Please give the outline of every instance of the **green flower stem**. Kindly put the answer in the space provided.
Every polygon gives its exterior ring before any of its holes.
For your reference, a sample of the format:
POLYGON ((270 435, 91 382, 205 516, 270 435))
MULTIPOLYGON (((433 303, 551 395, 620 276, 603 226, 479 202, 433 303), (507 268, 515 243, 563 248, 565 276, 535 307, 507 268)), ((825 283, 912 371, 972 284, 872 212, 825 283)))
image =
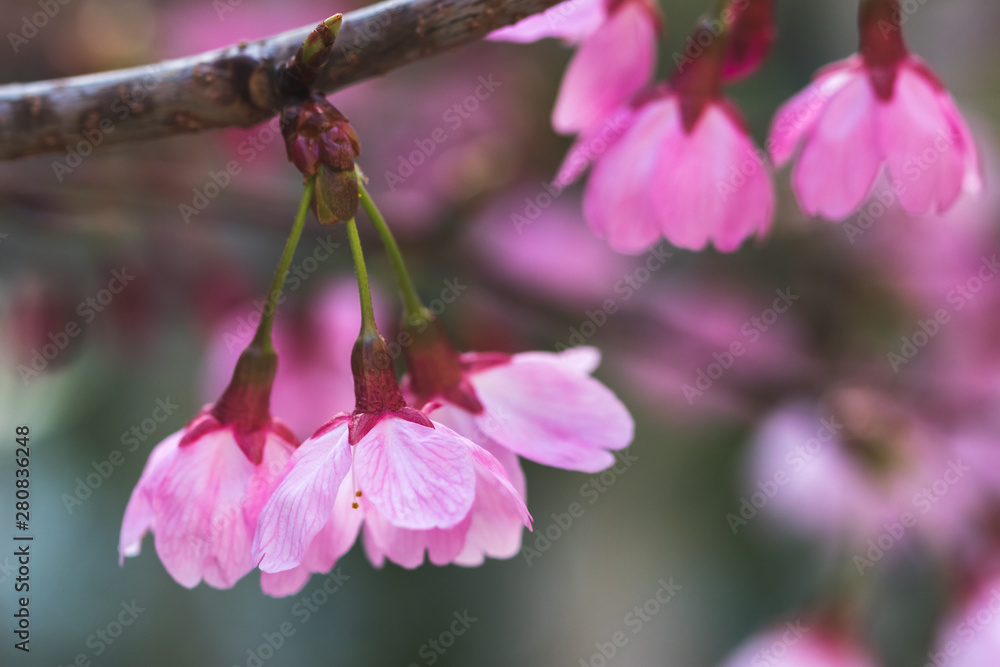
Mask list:
POLYGON ((371 333, 377 335, 377 331, 372 300, 364 258, 355 220, 353 218, 346 222, 347 233, 353 260, 355 265, 359 290, 362 318, 361 333, 371 333))
POLYGON ((404 319, 408 321, 411 315, 424 316, 425 307, 415 289, 412 281, 408 273, 399 247, 388 226, 364 185, 362 176, 359 171, 359 189, 362 207, 375 227, 387 251, 406 310, 404 319))
POLYGON ((290 265, 294 256, 314 194, 315 186, 315 177, 311 177, 307 181, 298 211, 273 278, 261 319, 252 344, 267 352, 273 352, 271 337, 274 315, 290 265))

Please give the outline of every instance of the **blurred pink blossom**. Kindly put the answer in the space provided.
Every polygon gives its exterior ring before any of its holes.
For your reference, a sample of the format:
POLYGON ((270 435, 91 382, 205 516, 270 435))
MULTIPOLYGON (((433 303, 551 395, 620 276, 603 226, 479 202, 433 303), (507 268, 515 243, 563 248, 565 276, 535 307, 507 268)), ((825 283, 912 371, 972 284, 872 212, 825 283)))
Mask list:
POLYGON ((788 403, 763 420, 752 440, 745 480, 745 493, 740 509, 729 518, 733 530, 753 519, 758 511, 796 531, 822 539, 828 546, 848 549, 860 574, 864 574, 895 548, 900 555, 917 541, 938 550, 948 550, 970 537, 968 519, 981 505, 981 486, 973 479, 969 462, 943 432, 892 400, 869 389, 846 388, 833 391, 827 412, 805 403, 788 403))
POLYGON ((633 268, 632 261, 611 251, 580 224, 579 203, 566 194, 552 194, 541 188, 537 191, 520 189, 498 200, 488 208, 467 234, 467 240, 481 267, 493 277, 517 288, 533 297, 543 296, 563 305, 577 304, 585 308, 613 296, 614 285, 633 268))
POLYGON ((858 209, 869 195, 883 166, 890 178, 889 186, 907 212, 914 214, 940 213, 952 207, 962 193, 979 193, 982 183, 978 156, 970 131, 948 91, 922 60, 910 53, 903 42, 902 31, 893 18, 895 2, 883 0, 861 4, 861 53, 821 70, 815 81, 779 110, 773 123, 768 147, 778 167, 790 161, 798 145, 803 145, 791 181, 804 213, 840 221, 858 209))
POLYGON ((528 42, 547 37, 560 37, 569 42, 578 44, 578 48, 564 76, 552 116, 553 127, 560 133, 571 134, 584 131, 597 124, 649 83, 655 66, 656 42, 662 19, 657 5, 647 0, 571 0, 550 8, 544 13, 529 17, 516 24, 491 33, 490 40, 528 42))

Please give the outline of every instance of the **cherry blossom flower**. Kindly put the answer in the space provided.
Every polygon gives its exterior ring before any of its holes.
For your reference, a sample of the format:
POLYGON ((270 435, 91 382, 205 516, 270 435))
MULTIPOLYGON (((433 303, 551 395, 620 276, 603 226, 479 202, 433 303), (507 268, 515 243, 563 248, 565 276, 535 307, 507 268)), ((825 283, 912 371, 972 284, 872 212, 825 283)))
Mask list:
POLYGON ((429 414, 479 443, 491 442, 516 454, 546 465, 587 472, 598 472, 614 464, 613 451, 627 447, 634 435, 634 423, 627 409, 609 389, 590 376, 600 362, 600 351, 589 347, 571 349, 561 353, 531 352, 511 355, 495 353, 469 353, 458 356, 438 322, 412 321, 408 330, 415 342, 404 350, 410 375, 407 389, 414 396, 415 404, 427 406, 429 414))
POLYGON ((593 127, 650 82, 655 66, 657 36, 661 28, 661 18, 657 4, 646 0, 569 0, 544 12, 492 33, 490 39, 501 41, 529 42, 548 37, 559 37, 579 46, 564 76, 552 117, 553 127, 559 132, 569 134, 580 132, 593 127))
POLYGON ((283 572, 301 565, 318 572, 328 569, 351 546, 363 521, 366 548, 374 564, 381 565, 386 557, 410 568, 421 564, 425 549, 433 563, 461 562, 472 565, 484 555, 512 555, 507 545, 495 543, 510 534, 505 530, 494 531, 494 523, 503 528, 516 519, 519 545, 520 525, 530 526, 531 519, 522 500, 523 480, 519 480, 520 490, 510 482, 502 464, 491 453, 418 411, 406 406, 388 362, 388 349, 380 337, 364 336, 355 349, 352 362, 355 372, 357 403, 354 413, 335 416, 294 453, 284 476, 261 513, 253 548, 255 558, 264 572, 283 572))
POLYGON ((766 234, 770 227, 776 200, 768 166, 757 150, 738 110, 722 96, 725 39, 712 36, 710 27, 702 25, 695 34, 706 34, 716 46, 680 63, 669 85, 659 87, 579 137, 560 169, 557 183, 564 187, 578 178, 591 160, 595 163, 584 194, 584 214, 593 231, 621 253, 639 254, 650 247, 661 237, 685 249, 702 250, 711 242, 722 252, 735 251, 749 236, 766 234))
POLYGON ((778 167, 792 160, 798 145, 802 147, 792 174, 793 188, 804 213, 832 220, 842 220, 860 207, 872 191, 883 168, 889 174, 889 187, 909 214, 932 214, 949 210, 963 193, 979 193, 982 183, 978 154, 970 131, 950 94, 928 66, 905 47, 901 29, 892 18, 900 13, 897 0, 879 0, 861 3, 861 52, 822 70, 810 86, 786 103, 774 118, 768 147, 778 167))
MULTIPOLYGON (((153 532, 157 554, 172 578, 189 589, 203 581, 214 588, 229 588, 255 567, 250 548, 258 516, 298 442, 286 425, 269 415, 270 378, 249 377, 269 365, 244 355, 230 386, 217 403, 209 405, 183 429, 169 436, 154 448, 125 510, 119 545, 120 561, 139 554, 144 533, 153 532)), ((302 571, 262 575, 261 586, 265 593, 282 596, 299 589, 305 580, 302 571)))

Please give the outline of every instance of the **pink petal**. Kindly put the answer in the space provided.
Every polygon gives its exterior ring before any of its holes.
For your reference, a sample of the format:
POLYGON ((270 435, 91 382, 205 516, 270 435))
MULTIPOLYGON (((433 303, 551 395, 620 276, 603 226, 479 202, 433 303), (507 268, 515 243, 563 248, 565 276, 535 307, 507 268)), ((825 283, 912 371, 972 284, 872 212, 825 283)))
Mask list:
POLYGON ((455 525, 466 516, 473 501, 475 485, 475 474, 472 466, 471 443, 446 427, 440 425, 430 428, 408 421, 390 417, 379 422, 356 446, 354 469, 360 489, 385 519, 397 527, 414 529, 445 528, 455 525))
POLYGON ((197 585, 201 579, 215 588, 228 588, 253 568, 250 553, 252 530, 244 515, 247 485, 256 468, 242 452, 228 428, 210 433, 178 451, 152 498, 152 508, 156 517, 155 536, 156 551, 168 572, 182 585, 189 588, 197 585))
POLYGON ((302 563, 312 572, 326 572, 333 568, 337 560, 349 551, 356 539, 365 515, 363 510, 364 502, 359 502, 359 507, 354 509, 353 504, 358 501, 355 495, 356 489, 352 475, 348 474, 341 483, 328 522, 315 537, 307 550, 302 563))
POLYGON ((124 562, 124 558, 139 554, 143 537, 146 531, 152 529, 155 517, 152 507, 152 498, 164 475, 169 469, 178 450, 178 445, 184 434, 184 429, 169 436, 153 449, 136 486, 132 493, 126 508, 121 529, 119 546, 120 564, 124 562))
POLYGON ((264 593, 272 597, 284 597, 295 594, 302 590, 308 582, 311 572, 305 566, 300 566, 280 572, 273 573, 261 572, 261 588, 264 593))
POLYGON ((434 528, 425 530, 415 530, 396 527, 389 522, 374 509, 366 515, 364 543, 368 557, 376 567, 383 567, 385 558, 405 568, 412 569, 422 565, 426 551, 431 562, 436 565, 444 565, 453 561, 463 547, 471 518, 467 516, 456 525, 445 529, 434 528))
POLYGON ((939 94, 923 77, 903 66, 897 76, 893 99, 880 107, 878 119, 882 146, 891 178, 900 186, 898 194, 903 209, 912 214, 928 214, 949 208, 961 193, 964 168, 964 154, 960 137, 953 137, 949 122, 938 102, 939 94))
POLYGON ((983 173, 977 149, 971 132, 964 118, 950 95, 941 91, 938 97, 938 101, 951 127, 951 136, 959 138, 959 149, 962 153, 964 170, 962 180, 962 193, 973 195, 979 194, 983 187, 983 173))
MULTIPOLYGON (((601 351, 597 348, 590 346, 581 346, 568 349, 559 353, 541 352, 527 352, 518 354, 517 358, 522 361, 531 360, 537 360, 556 363, 564 370, 582 376, 590 376, 601 363, 601 351)), ((463 355, 464 359, 475 355, 463 355)), ((466 434, 459 430, 460 433, 466 434)))
POLYGON ((537 41, 546 38, 561 38, 568 42, 575 43, 584 39, 595 31, 606 18, 605 0, 569 0, 551 7, 544 12, 527 17, 516 23, 494 31, 487 36, 488 40, 524 43, 537 41))
POLYGON ((790 160, 801 138, 809 135, 832 97, 857 75, 856 71, 861 62, 856 56, 835 65, 819 75, 815 81, 781 107, 773 120, 767 147, 776 165, 780 167, 790 160))
POLYGON ((713 239, 716 248, 722 252, 733 252, 751 235, 762 236, 767 233, 773 220, 776 197, 769 167, 761 158, 749 137, 741 132, 736 140, 741 146, 736 152, 740 173, 734 172, 729 183, 734 190, 723 195, 724 215, 720 225, 714 230, 713 239))
POLYGON ((588 472, 597 472, 613 464, 614 458, 610 451, 625 448, 632 441, 634 424, 626 408, 612 392, 596 380, 565 369, 551 354, 548 360, 535 353, 525 358, 515 355, 511 363, 495 367, 472 375, 471 381, 486 411, 476 417, 477 426, 486 435, 517 454, 547 465, 588 472))
POLYGON ((552 117, 553 127, 560 133, 569 134, 581 132, 597 124, 649 82, 655 62, 656 38, 655 24, 649 11, 637 3, 627 3, 614 13, 595 33, 585 40, 573 58, 564 76, 552 117))
POLYGON ((300 564, 313 540, 329 520, 341 483, 351 470, 351 453, 347 440, 347 425, 345 421, 319 437, 309 439, 298 448, 289 462, 287 474, 277 487, 260 514, 252 550, 254 560, 264 572, 278 572, 290 569, 300 564))
POLYGON ((657 165, 653 174, 651 194, 663 235, 676 246, 701 251, 711 240, 723 251, 733 251, 752 233, 768 228, 773 212, 773 196, 768 168, 761 160, 748 136, 722 105, 713 104, 706 107, 691 134, 686 134, 680 127, 679 113, 675 112, 673 122, 676 128, 670 140, 660 145, 657 165), (744 163, 751 165, 747 172, 741 171, 744 163))
POLYGON ((879 105, 867 77, 857 76, 833 96, 818 121, 814 131, 806 142, 793 174, 793 187, 803 211, 809 215, 818 215, 831 220, 843 219, 859 208, 871 192, 882 162, 876 119, 879 105))
POLYGON ((594 233, 606 239, 612 248, 621 253, 638 254, 649 248, 660 236, 658 221, 650 199, 650 191, 654 182, 652 172, 658 154, 665 140, 675 128, 676 103, 671 100, 649 104, 639 112, 624 136, 608 149, 595 166, 584 194, 584 214, 594 233))
POLYGON ((623 106, 607 117, 603 123, 593 126, 579 136, 571 147, 558 170, 551 186, 564 189, 580 178, 593 162, 603 155, 623 137, 634 122, 636 114, 627 106, 623 106))

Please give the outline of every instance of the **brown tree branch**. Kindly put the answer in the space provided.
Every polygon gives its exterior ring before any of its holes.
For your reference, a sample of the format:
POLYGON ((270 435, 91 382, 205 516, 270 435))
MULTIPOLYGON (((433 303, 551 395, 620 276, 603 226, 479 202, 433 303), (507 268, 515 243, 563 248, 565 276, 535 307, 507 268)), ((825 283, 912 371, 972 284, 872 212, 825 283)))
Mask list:
MULTIPOLYGON (((249 127, 275 115, 283 103, 277 84, 276 68, 291 57, 315 24, 261 40, 153 65, 56 80, 0 86, 0 161, 50 153, 70 154, 80 148, 91 150, 106 146, 231 126, 249 127)), ((478 40, 491 31, 554 5, 559 0, 390 0, 346 15, 333 52, 316 88, 327 93, 429 56, 478 40)))

